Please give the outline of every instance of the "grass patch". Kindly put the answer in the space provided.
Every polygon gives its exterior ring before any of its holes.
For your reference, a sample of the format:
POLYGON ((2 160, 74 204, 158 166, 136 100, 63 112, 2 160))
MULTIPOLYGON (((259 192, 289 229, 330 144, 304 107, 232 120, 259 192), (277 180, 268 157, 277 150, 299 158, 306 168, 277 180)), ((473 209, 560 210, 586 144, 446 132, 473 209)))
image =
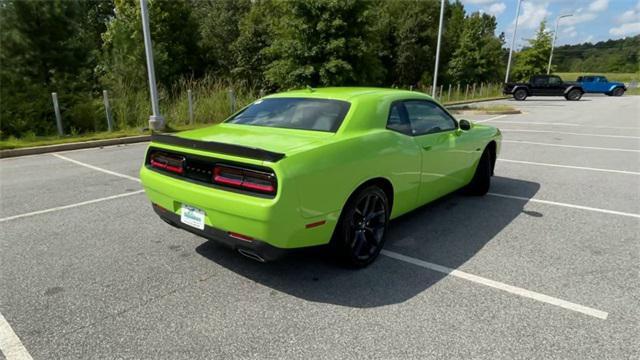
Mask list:
POLYGON ((85 141, 111 139, 131 136, 146 135, 150 134, 150 132, 137 129, 129 129, 110 132, 102 132, 90 133, 74 136, 61 136, 25 137, 20 138, 10 137, 4 140, 0 140, 0 150, 40 146, 53 145, 85 141))
POLYGON ((487 104, 485 105, 470 105, 454 106, 449 108, 450 111, 455 114, 471 113, 480 114, 511 114, 520 113, 520 111, 511 106, 503 104, 487 104))

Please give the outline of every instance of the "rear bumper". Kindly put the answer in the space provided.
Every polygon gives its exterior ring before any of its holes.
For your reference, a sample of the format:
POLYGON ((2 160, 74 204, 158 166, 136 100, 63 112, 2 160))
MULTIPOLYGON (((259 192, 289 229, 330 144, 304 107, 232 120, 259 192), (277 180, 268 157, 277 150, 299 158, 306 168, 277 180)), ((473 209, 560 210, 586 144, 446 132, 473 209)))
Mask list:
POLYGON ((166 222, 173 226, 187 231, 215 242, 223 245, 248 257, 251 257, 259 261, 270 261, 278 259, 282 257, 290 251, 286 249, 279 248, 258 240, 242 240, 230 236, 228 232, 206 225, 203 231, 180 222, 180 216, 157 205, 152 203, 153 210, 166 222))
MULTIPOLYGON (((337 219, 324 214, 308 218, 301 216, 299 198, 290 185, 287 189, 280 189, 275 198, 262 198, 201 185, 162 174, 143 166, 140 172, 140 177, 147 196, 151 203, 156 205, 168 212, 161 217, 177 226, 207 238, 227 240, 229 231, 254 239, 255 244, 263 243, 278 249, 291 249, 325 244, 329 242, 337 219), (215 229, 208 231, 200 232, 184 225, 180 222, 181 206, 184 204, 198 208, 205 213, 205 229, 215 229), (305 225, 320 221, 326 221, 325 225, 309 228, 305 225)), ((232 238, 232 247, 238 249, 238 244, 249 245, 243 243, 236 243, 236 239, 232 238)))

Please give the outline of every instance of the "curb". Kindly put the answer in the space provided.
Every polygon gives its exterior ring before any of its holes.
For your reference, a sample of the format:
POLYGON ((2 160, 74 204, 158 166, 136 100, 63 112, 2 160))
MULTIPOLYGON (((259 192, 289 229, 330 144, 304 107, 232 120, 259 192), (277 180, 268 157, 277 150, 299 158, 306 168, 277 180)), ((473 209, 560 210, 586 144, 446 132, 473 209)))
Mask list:
POLYGON ((455 106, 476 103, 493 101, 502 100, 510 98, 509 96, 502 96, 500 97, 487 98, 483 99, 469 100, 458 101, 449 103, 443 103, 443 105, 447 108, 455 106))
POLYGON ((150 141, 151 135, 142 135, 140 136, 136 136, 116 138, 112 139, 96 140, 80 142, 32 147, 14 149, 0 150, 0 158, 6 158, 47 153, 54 152, 81 149, 107 146, 114 145, 136 143, 150 141))

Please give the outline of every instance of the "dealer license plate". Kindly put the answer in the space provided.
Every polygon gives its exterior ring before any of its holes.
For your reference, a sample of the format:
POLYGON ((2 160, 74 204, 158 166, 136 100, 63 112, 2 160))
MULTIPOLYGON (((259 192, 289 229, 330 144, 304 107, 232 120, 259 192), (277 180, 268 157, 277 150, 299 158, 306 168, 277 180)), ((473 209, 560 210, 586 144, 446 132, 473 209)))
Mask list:
POLYGON ((205 222, 205 212, 199 209, 188 205, 182 204, 181 209, 181 222, 188 225, 201 230, 204 230, 205 222))

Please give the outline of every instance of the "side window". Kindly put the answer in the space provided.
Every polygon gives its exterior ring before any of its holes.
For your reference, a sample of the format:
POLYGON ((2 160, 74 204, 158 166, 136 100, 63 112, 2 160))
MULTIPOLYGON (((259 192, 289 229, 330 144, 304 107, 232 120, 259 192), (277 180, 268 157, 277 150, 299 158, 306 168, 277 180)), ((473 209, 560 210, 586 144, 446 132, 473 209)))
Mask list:
POLYGON ((403 113, 401 103, 395 103, 391 106, 387 123, 387 128, 407 135, 412 135, 411 125, 409 121, 403 113))
POLYGON ((533 85, 538 86, 542 86, 547 84, 548 80, 546 77, 534 77, 533 80, 533 85))
POLYGON ((411 126, 413 135, 422 135, 426 134, 452 130, 456 129, 456 125, 455 120, 437 105, 433 102, 416 100, 417 101, 405 101, 404 103, 411 126))
POLYGON ((557 85, 562 84, 562 80, 558 77, 552 76, 553 77, 549 77, 549 84, 552 85, 557 85))

